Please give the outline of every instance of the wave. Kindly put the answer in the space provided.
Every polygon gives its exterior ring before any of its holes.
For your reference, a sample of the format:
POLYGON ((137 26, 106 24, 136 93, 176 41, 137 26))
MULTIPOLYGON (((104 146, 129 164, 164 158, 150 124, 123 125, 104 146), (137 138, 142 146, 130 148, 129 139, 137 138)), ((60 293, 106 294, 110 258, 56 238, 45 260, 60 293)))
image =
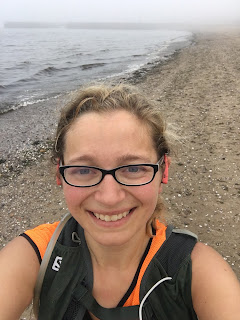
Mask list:
POLYGON ((104 49, 101 49, 97 51, 99 52, 109 52, 111 50, 108 48, 104 49))
POLYGON ((85 54, 83 53, 74 53, 69 55, 65 58, 70 58, 75 57, 82 56, 85 54))
POLYGON ((58 72, 65 71, 69 71, 74 69, 78 69, 87 70, 92 69, 97 67, 101 67, 107 64, 105 63, 95 63, 85 64, 72 66, 71 67, 69 62, 67 62, 68 66, 66 67, 58 68, 54 67, 50 67, 44 68, 44 69, 37 72, 34 76, 51 75, 58 72))
POLYGON ((36 73, 35 72, 35 76, 47 74, 45 75, 48 75, 62 70, 64 68, 58 68, 51 66, 49 66, 45 68, 36 73))
POLYGON ((146 55, 144 54, 134 54, 131 56, 130 54, 130 57, 144 57, 146 55))
POLYGON ((101 62, 85 64, 72 66, 69 62, 67 62, 68 66, 60 68, 49 66, 43 69, 38 71, 34 74, 31 76, 17 80, 11 83, 5 84, 0 84, 0 93, 4 93, 8 90, 10 90, 26 84, 35 82, 40 81, 39 77, 40 78, 44 76, 48 77, 49 76, 55 76, 53 75, 59 72, 70 72, 70 71, 75 69, 88 70, 99 67, 102 67, 108 63, 105 63, 101 62))
POLYGON ((15 88, 17 87, 19 83, 24 82, 26 81, 24 79, 20 79, 22 80, 19 80, 9 84, 6 84, 0 85, 0 93, 4 93, 8 91, 10 89, 15 88))
POLYGON ((30 61, 23 61, 19 63, 18 66, 24 66, 32 64, 32 62, 30 61))
POLYGON ((0 111, 0 115, 3 114, 17 110, 21 108, 21 107, 25 107, 29 105, 33 105, 39 103, 39 102, 43 102, 47 101, 51 99, 56 99, 62 95, 63 94, 57 94, 52 96, 43 98, 39 98, 35 100, 33 99, 32 101, 30 98, 30 100, 19 102, 21 103, 13 104, 6 103, 3 105, 1 105, 0 111))
POLYGON ((9 89, 17 88, 19 86, 23 84, 29 83, 30 82, 38 80, 34 77, 36 76, 31 76, 33 77, 23 78, 18 80, 11 83, 7 84, 0 85, 0 92, 5 92, 9 89))
POLYGON ((31 63, 31 61, 25 61, 21 62, 13 66, 5 67, 5 70, 11 70, 22 69, 28 67, 31 63))
POLYGON ((92 69, 97 67, 101 67, 107 64, 105 63, 93 63, 91 64, 87 64, 81 65, 81 69, 84 70, 92 69))

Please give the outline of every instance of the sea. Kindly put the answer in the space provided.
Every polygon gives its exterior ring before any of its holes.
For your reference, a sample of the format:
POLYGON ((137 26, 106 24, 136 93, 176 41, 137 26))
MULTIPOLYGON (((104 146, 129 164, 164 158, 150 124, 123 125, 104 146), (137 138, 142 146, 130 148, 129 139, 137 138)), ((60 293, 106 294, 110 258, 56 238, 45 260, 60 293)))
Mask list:
POLYGON ((117 77, 122 77, 126 78, 138 70, 152 66, 162 60, 166 59, 178 49, 188 45, 192 37, 191 32, 185 31, 162 29, 128 29, 124 28, 114 29, 98 29, 65 28, 0 28, 0 114, 10 112, 25 106, 37 107, 39 103, 54 99, 78 88, 82 85, 90 82, 117 77))

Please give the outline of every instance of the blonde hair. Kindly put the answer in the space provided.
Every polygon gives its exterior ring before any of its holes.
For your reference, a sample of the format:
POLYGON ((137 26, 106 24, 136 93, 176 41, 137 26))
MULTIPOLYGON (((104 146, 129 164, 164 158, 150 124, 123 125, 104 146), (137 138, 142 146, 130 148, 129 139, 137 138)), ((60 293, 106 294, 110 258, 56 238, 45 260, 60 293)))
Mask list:
MULTIPOLYGON (((65 146, 65 140, 66 134, 71 126, 77 118, 86 113, 91 112, 104 113, 111 112, 115 110, 124 110, 134 115, 148 127, 153 141, 153 144, 159 159, 165 154, 170 154, 170 147, 167 139, 166 124, 158 108, 145 97, 137 91, 135 87, 123 84, 113 86, 107 85, 100 85, 83 88, 77 92, 76 97, 65 106, 62 110, 57 129, 55 143, 53 150, 52 160, 56 163, 64 160, 63 157, 65 146)), ((160 218, 163 219, 164 205, 160 196, 156 208, 147 225, 147 231, 149 235, 152 235, 152 227, 156 228, 156 220, 160 218)))

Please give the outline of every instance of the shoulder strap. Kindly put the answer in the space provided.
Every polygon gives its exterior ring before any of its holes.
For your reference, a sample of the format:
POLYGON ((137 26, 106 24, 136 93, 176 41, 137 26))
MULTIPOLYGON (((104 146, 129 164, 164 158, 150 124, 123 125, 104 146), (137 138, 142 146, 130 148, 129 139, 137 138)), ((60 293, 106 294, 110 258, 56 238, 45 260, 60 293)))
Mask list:
POLYGON ((197 241, 197 236, 193 233, 187 230, 181 229, 176 229, 172 227, 174 226, 168 225, 166 232, 166 240, 160 249, 156 256, 168 275, 168 276, 173 277, 178 270, 181 264, 185 259, 192 251, 197 241))
POLYGON ((71 216, 68 212, 61 220, 55 231, 52 236, 45 253, 41 263, 36 283, 34 290, 33 305, 33 310, 35 318, 38 319, 39 307, 39 303, 41 290, 43 281, 48 264, 53 250, 57 240, 63 228, 67 222, 71 217, 71 216))
POLYGON ((184 229, 181 229, 175 228, 171 231, 175 233, 188 235, 196 239, 198 239, 198 236, 194 233, 188 230, 184 229))

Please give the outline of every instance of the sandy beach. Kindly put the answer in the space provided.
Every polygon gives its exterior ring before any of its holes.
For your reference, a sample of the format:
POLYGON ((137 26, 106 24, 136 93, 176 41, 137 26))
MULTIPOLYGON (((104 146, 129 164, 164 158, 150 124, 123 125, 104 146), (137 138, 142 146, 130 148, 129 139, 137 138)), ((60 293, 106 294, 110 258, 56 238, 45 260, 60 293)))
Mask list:
MULTIPOLYGON (((160 107, 167 121, 174 127, 179 139, 175 146, 176 154, 172 158, 169 184, 164 187, 163 195, 168 209, 167 221, 181 228, 186 228, 196 233, 201 241, 215 248, 229 263, 240 279, 240 149, 240 29, 229 29, 212 32, 195 33, 193 45, 177 52, 168 61, 162 62, 146 73, 136 75, 131 80, 160 107)), ((60 188, 55 184, 54 169, 50 162, 50 146, 61 101, 55 101, 51 108, 45 106, 27 110, 21 110, 3 115, 0 120, 3 134, 3 140, 0 163, 1 171, 1 220, 0 247, 4 246, 9 240, 26 230, 41 223, 57 221, 67 210, 60 188), (29 118, 22 116, 28 111, 29 118)))

